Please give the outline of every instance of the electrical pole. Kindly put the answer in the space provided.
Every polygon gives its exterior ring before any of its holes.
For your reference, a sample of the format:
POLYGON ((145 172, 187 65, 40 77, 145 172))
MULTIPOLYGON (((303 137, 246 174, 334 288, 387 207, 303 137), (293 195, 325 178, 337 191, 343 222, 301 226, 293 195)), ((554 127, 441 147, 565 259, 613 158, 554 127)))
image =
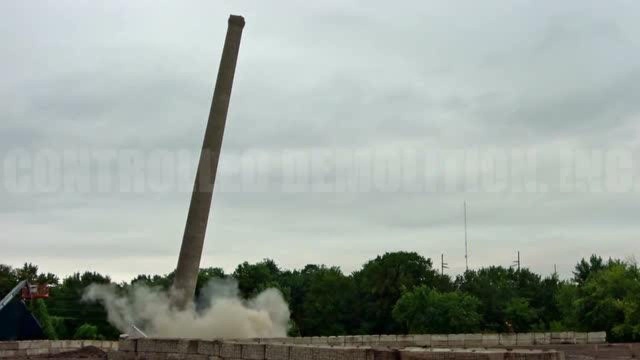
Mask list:
POLYGON ((466 199, 463 203, 464 224, 464 229, 465 249, 465 268, 467 272, 468 270, 468 250, 467 231, 467 225, 466 206, 466 199))
POLYGON ((444 262, 444 256, 445 255, 441 254, 441 275, 445 274, 444 273, 444 269, 448 269, 448 264, 444 262))
POLYGON ((515 264, 511 266, 515 266, 514 265, 517 267, 517 271, 520 271, 520 267, 521 263, 520 258, 520 253, 521 252, 517 251, 517 260, 513 261, 513 264, 515 264))

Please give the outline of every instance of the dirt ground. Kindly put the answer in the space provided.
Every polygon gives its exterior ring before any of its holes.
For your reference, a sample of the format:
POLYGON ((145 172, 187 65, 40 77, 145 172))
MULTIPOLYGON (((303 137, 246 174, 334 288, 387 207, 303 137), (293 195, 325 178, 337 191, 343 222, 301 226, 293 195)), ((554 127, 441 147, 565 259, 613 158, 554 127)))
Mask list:
POLYGON ((49 354, 26 356, 12 358, 17 360, 34 359, 65 359, 69 360, 84 359, 107 359, 107 353, 96 347, 90 346, 79 349, 71 351, 63 352, 55 354, 49 354))

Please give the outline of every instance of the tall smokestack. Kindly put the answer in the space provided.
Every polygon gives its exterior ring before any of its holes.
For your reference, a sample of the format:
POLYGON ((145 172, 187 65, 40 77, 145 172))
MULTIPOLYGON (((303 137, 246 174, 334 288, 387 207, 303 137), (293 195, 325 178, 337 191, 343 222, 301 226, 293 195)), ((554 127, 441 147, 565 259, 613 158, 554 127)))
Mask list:
POLYGON ((205 133, 183 238, 172 290, 172 300, 174 305, 183 309, 194 297, 197 278, 211 204, 215 180, 232 87, 242 33, 245 22, 242 16, 230 15, 228 22, 228 28, 220 63, 209 116, 205 133))

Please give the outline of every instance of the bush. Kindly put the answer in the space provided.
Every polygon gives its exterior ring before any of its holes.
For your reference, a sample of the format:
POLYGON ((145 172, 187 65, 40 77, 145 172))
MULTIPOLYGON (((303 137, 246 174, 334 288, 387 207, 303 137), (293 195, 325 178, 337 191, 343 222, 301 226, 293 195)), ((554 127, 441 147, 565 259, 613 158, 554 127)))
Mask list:
POLYGON ((91 340, 95 340, 100 338, 97 326, 86 323, 76 329, 76 330, 73 337, 74 339, 91 340))
POLYGON ((55 316, 51 316, 51 322, 58 339, 68 339, 70 335, 66 326, 64 318, 55 316))

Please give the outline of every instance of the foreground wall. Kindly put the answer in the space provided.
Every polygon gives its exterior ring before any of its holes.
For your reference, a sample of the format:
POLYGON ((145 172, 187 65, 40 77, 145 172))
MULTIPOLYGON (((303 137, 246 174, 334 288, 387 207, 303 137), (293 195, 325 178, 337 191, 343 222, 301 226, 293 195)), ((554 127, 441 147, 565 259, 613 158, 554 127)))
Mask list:
MULTIPOLYGON (((612 345, 606 344, 606 334, 602 332, 583 333, 577 332, 545 332, 543 333, 499 334, 397 335, 376 335, 312 337, 270 338, 233 340, 226 341, 212 340, 128 339, 120 342, 98 341, 34 341, 0 342, 0 358, 7 358, 53 354, 75 350, 88 346, 94 346, 110 354, 112 358, 122 357, 131 358, 179 358, 186 354, 193 358, 203 359, 211 355, 217 360, 225 359, 236 360, 360 360, 377 359, 399 360, 398 349, 409 347, 424 347, 433 350, 420 352, 409 357, 405 354, 406 359, 434 357, 440 359, 446 352, 451 359, 481 358, 496 357, 500 359, 514 355, 508 349, 519 351, 530 350, 542 350, 548 352, 554 349, 566 352, 569 358, 583 359, 609 355, 624 359, 636 354, 638 347, 628 344, 612 345), (483 349, 489 352, 462 350, 465 349, 483 349), (457 349, 453 354, 451 349, 457 349)), ((544 356, 537 353, 526 353, 528 357, 544 356)))
POLYGON ((0 342, 0 358, 7 358, 42 355, 53 354, 70 351, 77 350, 81 348, 91 346, 96 347, 106 352, 118 350, 118 342, 106 341, 84 340, 37 340, 35 341, 4 341, 0 342))
POLYGON ((501 349, 443 349, 411 347, 398 349, 385 347, 309 345, 258 343, 210 340, 164 339, 145 338, 124 340, 120 342, 118 351, 108 353, 108 359, 115 360, 131 360, 138 359, 159 360, 178 359, 201 360, 564 360, 564 354, 555 350, 501 349))
POLYGON ((410 335, 368 335, 346 336, 316 337, 298 337, 253 339, 252 342, 265 343, 275 343, 342 346, 349 345, 387 346, 398 347, 412 346, 431 347, 492 347, 499 346, 503 347, 514 346, 548 345, 563 344, 606 344, 606 332, 539 332, 537 333, 500 334, 485 334, 481 333, 467 334, 432 334, 410 335))

